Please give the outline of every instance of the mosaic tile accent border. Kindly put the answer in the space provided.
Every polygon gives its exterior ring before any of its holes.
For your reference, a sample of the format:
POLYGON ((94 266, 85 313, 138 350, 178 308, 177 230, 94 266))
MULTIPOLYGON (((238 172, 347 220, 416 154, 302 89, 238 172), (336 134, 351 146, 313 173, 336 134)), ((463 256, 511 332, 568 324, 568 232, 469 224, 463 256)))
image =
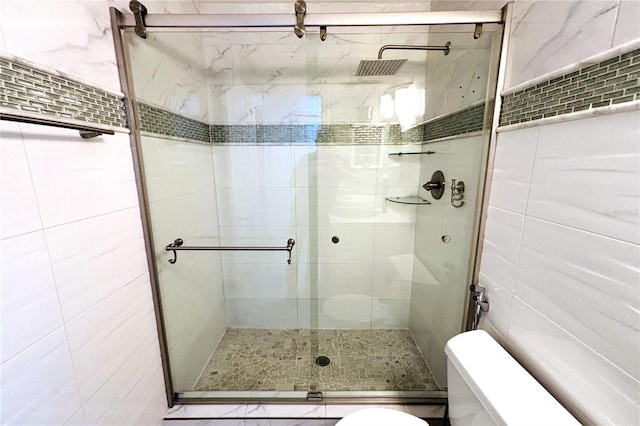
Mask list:
POLYGON ((316 125, 312 124, 306 125, 286 125, 211 125, 211 138, 213 144, 255 144, 320 145, 352 144, 357 145, 398 144, 406 143, 398 125, 374 125, 354 124, 316 125))
POLYGON ((2 107, 62 118, 71 119, 110 126, 123 128, 127 127, 123 101, 121 97, 58 75, 52 74, 6 58, 0 58, 0 106, 2 107))
POLYGON ((438 118, 426 122, 418 126, 422 131, 422 141, 429 141, 454 136, 462 135, 483 130, 485 103, 483 103, 462 109, 438 118))
POLYGON ((137 105, 140 118, 140 130, 168 136, 184 138, 209 143, 211 139, 209 124, 185 117, 162 109, 138 102, 137 105))
POLYGON ((566 74, 534 85, 530 87, 508 95, 504 96, 500 120, 500 126, 516 124, 564 114, 640 100, 640 48, 584 67, 566 74))
POLYGON ((398 124, 385 125, 365 124, 286 124, 231 125, 209 124, 188 118, 168 111, 139 102, 141 130, 157 134, 219 144, 316 145, 385 145, 418 144, 428 141, 482 130, 484 119, 484 103, 463 109, 419 125, 403 132, 398 124))

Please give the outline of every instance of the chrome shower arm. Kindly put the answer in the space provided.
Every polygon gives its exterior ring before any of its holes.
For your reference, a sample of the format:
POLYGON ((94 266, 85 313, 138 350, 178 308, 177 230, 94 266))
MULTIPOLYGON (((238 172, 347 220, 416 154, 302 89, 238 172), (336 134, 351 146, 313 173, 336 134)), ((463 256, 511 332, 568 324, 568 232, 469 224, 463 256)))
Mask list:
POLYGON ((447 41, 444 46, 415 45, 385 45, 381 47, 378 53, 378 60, 382 59, 382 53, 386 50, 416 50, 439 51, 443 51, 445 55, 449 54, 451 43, 447 41))

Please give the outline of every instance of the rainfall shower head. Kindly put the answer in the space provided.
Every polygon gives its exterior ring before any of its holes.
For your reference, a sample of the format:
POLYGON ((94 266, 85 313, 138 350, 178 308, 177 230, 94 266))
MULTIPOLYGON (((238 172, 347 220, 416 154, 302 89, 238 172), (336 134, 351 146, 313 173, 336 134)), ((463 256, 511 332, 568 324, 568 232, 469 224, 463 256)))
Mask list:
POLYGON ((361 60, 361 61, 356 71, 356 76, 388 76, 395 75, 399 70, 407 61, 407 59, 382 59, 382 53, 386 50, 430 50, 443 51, 445 56, 449 54, 451 43, 447 42, 444 46, 425 46, 403 45, 386 45, 381 47, 378 53, 378 60, 361 60))
POLYGON ((407 59, 379 59, 375 60, 361 60, 361 61, 356 71, 356 76, 388 76, 395 75, 399 70, 407 61, 407 59))

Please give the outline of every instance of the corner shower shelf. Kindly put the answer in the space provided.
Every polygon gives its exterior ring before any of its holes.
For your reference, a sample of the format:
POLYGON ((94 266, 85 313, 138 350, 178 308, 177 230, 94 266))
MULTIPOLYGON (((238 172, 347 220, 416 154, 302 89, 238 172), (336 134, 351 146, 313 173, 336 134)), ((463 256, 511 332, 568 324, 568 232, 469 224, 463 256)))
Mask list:
POLYGON ((404 197, 386 197, 385 199, 388 201, 401 204, 418 205, 425 205, 432 204, 428 201, 419 196, 406 196, 404 197))

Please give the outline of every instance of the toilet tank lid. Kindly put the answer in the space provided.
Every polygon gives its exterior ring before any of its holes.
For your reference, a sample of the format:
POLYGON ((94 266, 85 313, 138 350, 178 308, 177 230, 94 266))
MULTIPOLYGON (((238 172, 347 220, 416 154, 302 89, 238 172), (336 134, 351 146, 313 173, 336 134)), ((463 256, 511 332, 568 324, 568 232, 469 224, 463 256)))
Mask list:
POLYGON ((580 424, 568 411, 487 333, 481 329, 463 333, 450 339, 445 348, 447 357, 488 412, 498 424, 513 425, 576 425, 580 424))

